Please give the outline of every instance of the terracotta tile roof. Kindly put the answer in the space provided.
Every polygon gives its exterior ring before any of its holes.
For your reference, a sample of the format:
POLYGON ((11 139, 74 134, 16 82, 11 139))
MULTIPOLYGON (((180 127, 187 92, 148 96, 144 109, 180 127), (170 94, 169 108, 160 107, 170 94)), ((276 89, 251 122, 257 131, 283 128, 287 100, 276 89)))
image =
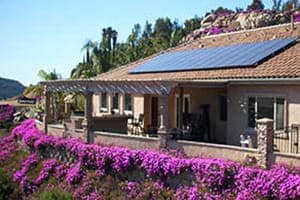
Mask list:
MULTIPOLYGON (((299 40, 296 44, 287 49, 255 67, 242 68, 217 69, 173 72, 134 74, 128 74, 128 70, 132 69, 144 62, 152 59, 155 55, 120 67, 95 77, 96 79, 109 80, 196 80, 219 79, 268 78, 289 78, 300 77, 300 43, 299 40)), ((298 23, 292 32, 290 28, 290 24, 276 26, 238 32, 226 34, 205 37, 197 39, 189 43, 180 45, 180 46, 166 50, 167 52, 206 47, 211 47, 231 45, 241 43, 265 41, 266 40, 295 37, 300 37, 300 23, 298 23)))

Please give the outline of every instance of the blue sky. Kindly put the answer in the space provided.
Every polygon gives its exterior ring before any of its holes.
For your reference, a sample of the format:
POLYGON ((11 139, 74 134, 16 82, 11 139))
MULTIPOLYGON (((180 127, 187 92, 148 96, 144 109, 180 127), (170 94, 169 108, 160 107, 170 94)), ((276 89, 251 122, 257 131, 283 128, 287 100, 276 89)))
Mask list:
MULTIPOLYGON (((120 40, 124 41, 130 32, 134 24, 139 23, 143 25, 147 19, 153 23, 157 17, 170 17, 172 20, 177 19, 181 24, 186 19, 196 15, 201 16, 206 12, 219 6, 227 7, 233 9, 239 7, 245 8, 252 0, 152 0, 117 0, 113 1, 105 0, 0 0, 0 77, 12 78, 17 80, 26 85, 37 83, 39 79, 36 75, 41 68, 49 71, 55 68, 64 78, 69 77, 70 71, 78 62, 82 60, 81 48, 88 39, 100 40, 101 32, 103 27, 111 26, 118 31, 120 40)), ((264 0, 265 7, 271 7, 273 0, 264 0)))

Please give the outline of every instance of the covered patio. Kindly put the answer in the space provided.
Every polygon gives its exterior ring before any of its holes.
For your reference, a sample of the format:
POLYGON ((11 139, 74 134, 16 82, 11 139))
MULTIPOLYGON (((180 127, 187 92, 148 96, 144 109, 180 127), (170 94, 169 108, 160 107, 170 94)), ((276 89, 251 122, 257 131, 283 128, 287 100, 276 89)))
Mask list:
POLYGON ((49 127, 63 130, 63 135, 68 135, 77 136, 85 140, 89 143, 94 143, 95 135, 108 133, 138 137, 160 137, 160 147, 167 147, 167 139, 199 141, 225 143, 225 138, 221 141, 213 139, 212 129, 215 129, 216 124, 210 120, 210 113, 216 112, 215 108, 210 109, 211 93, 218 94, 214 91, 222 91, 225 96, 226 92, 225 82, 196 82, 151 80, 135 81, 126 81, 86 80, 66 80, 60 81, 41 82, 45 87, 45 111, 43 125, 43 129, 47 134, 49 127), (63 124, 49 124, 50 120, 49 109, 50 111, 50 99, 53 93, 79 93, 84 95, 85 99, 84 115, 80 116, 72 115, 68 118, 63 120, 63 124), (126 112, 124 108, 120 108, 117 112, 113 111, 113 104, 109 108, 111 111, 101 115, 97 115, 95 109, 95 96, 106 93, 104 94, 135 95, 143 96, 144 109, 142 113, 136 114, 126 112), (190 94, 193 94, 193 104, 189 103, 191 98, 190 94))

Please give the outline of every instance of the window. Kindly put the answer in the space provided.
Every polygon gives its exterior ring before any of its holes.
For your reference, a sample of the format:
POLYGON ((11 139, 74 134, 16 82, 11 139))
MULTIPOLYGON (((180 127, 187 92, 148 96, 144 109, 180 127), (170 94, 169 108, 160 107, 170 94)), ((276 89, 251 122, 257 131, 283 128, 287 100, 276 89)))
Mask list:
POLYGON ((101 95, 100 99, 101 97, 100 101, 101 105, 100 106, 100 112, 107 112, 107 93, 101 93, 101 95))
POLYGON ((284 99, 280 98, 277 98, 276 101, 276 126, 276 130, 283 130, 284 128, 284 99))
MULTIPOLYGON (((179 95, 176 95, 175 110, 176 112, 175 117, 176 117, 175 119, 176 127, 179 128, 180 120, 180 99, 179 95)), ((190 113, 190 95, 186 94, 185 94, 183 98, 182 112, 185 113, 190 113)))
POLYGON ((179 96, 176 96, 176 106, 175 104, 176 108, 176 127, 179 128, 180 120, 179 122, 180 118, 180 100, 179 96))
POLYGON ((225 96, 220 96, 219 99, 219 106, 220 116, 219 116, 221 121, 226 121, 227 119, 227 97, 225 96))
POLYGON ((256 125, 256 120, 258 119, 265 118, 269 118, 274 120, 274 129, 277 130, 283 130, 284 128, 284 101, 286 101, 282 98, 262 97, 250 97, 248 100, 248 127, 254 128, 256 125))
POLYGON ((132 111, 132 98, 130 94, 125 94, 125 111, 132 111))
POLYGON ((118 110, 119 108, 119 94, 117 93, 113 96, 112 109, 114 110, 118 110))
POLYGON ((186 95, 184 95, 183 110, 184 113, 189 113, 190 111, 190 96, 186 95))

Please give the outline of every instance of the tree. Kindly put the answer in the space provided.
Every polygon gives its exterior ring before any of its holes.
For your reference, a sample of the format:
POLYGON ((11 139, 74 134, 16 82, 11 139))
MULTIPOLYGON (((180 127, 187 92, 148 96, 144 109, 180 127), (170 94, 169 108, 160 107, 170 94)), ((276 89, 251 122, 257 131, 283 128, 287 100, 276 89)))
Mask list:
POLYGON ((93 48, 95 48, 97 45, 98 44, 90 40, 88 40, 88 42, 82 47, 81 51, 86 51, 86 56, 85 58, 87 59, 83 59, 86 61, 83 61, 89 63, 91 60, 90 54, 93 48))
POLYGON ((282 0, 273 0, 273 5, 272 9, 276 11, 280 11, 282 2, 282 0))
POLYGON ((46 72, 45 70, 41 69, 38 73, 38 75, 41 79, 45 81, 56 80, 62 79, 62 76, 61 75, 57 73, 55 69, 54 70, 50 72, 46 72))
POLYGON ((283 3, 282 7, 282 11, 285 12, 291 12, 293 9, 295 5, 295 8, 298 8, 300 5, 298 4, 300 4, 299 0, 290 0, 286 1, 285 3, 283 3))
POLYGON ((217 15, 221 14, 226 13, 232 13, 233 11, 233 10, 226 8, 221 7, 223 6, 219 6, 216 10, 212 10, 211 14, 212 13, 217 15))
POLYGON ((171 35, 170 46, 173 47, 177 46, 180 42, 184 36, 185 34, 183 27, 180 25, 179 25, 178 21, 175 20, 173 23, 173 31, 171 35))
POLYGON ((253 0, 253 2, 248 6, 247 10, 263 10, 264 9, 264 5, 261 0, 253 0))
POLYGON ((195 30, 200 28, 201 26, 201 24, 202 18, 201 18, 197 16, 194 17, 185 21, 184 24, 184 30, 185 34, 187 34, 195 30))
POLYGON ((144 27, 144 30, 142 36, 144 38, 150 39, 152 37, 153 33, 152 28, 152 24, 150 24, 147 20, 144 27))
POLYGON ((158 18, 155 23, 154 28, 154 47, 155 47, 157 51, 159 51, 163 49, 168 49, 166 48, 170 47, 170 43, 171 35, 173 31, 173 25, 170 19, 168 18, 158 18))
POLYGON ((95 49, 99 48, 97 43, 90 40, 88 40, 88 42, 82 47, 81 51, 86 51, 86 55, 83 60, 83 62, 77 64, 77 65, 71 72, 71 77, 72 79, 85 78, 89 78, 96 75, 97 73, 97 66, 94 65, 94 56, 95 49))

